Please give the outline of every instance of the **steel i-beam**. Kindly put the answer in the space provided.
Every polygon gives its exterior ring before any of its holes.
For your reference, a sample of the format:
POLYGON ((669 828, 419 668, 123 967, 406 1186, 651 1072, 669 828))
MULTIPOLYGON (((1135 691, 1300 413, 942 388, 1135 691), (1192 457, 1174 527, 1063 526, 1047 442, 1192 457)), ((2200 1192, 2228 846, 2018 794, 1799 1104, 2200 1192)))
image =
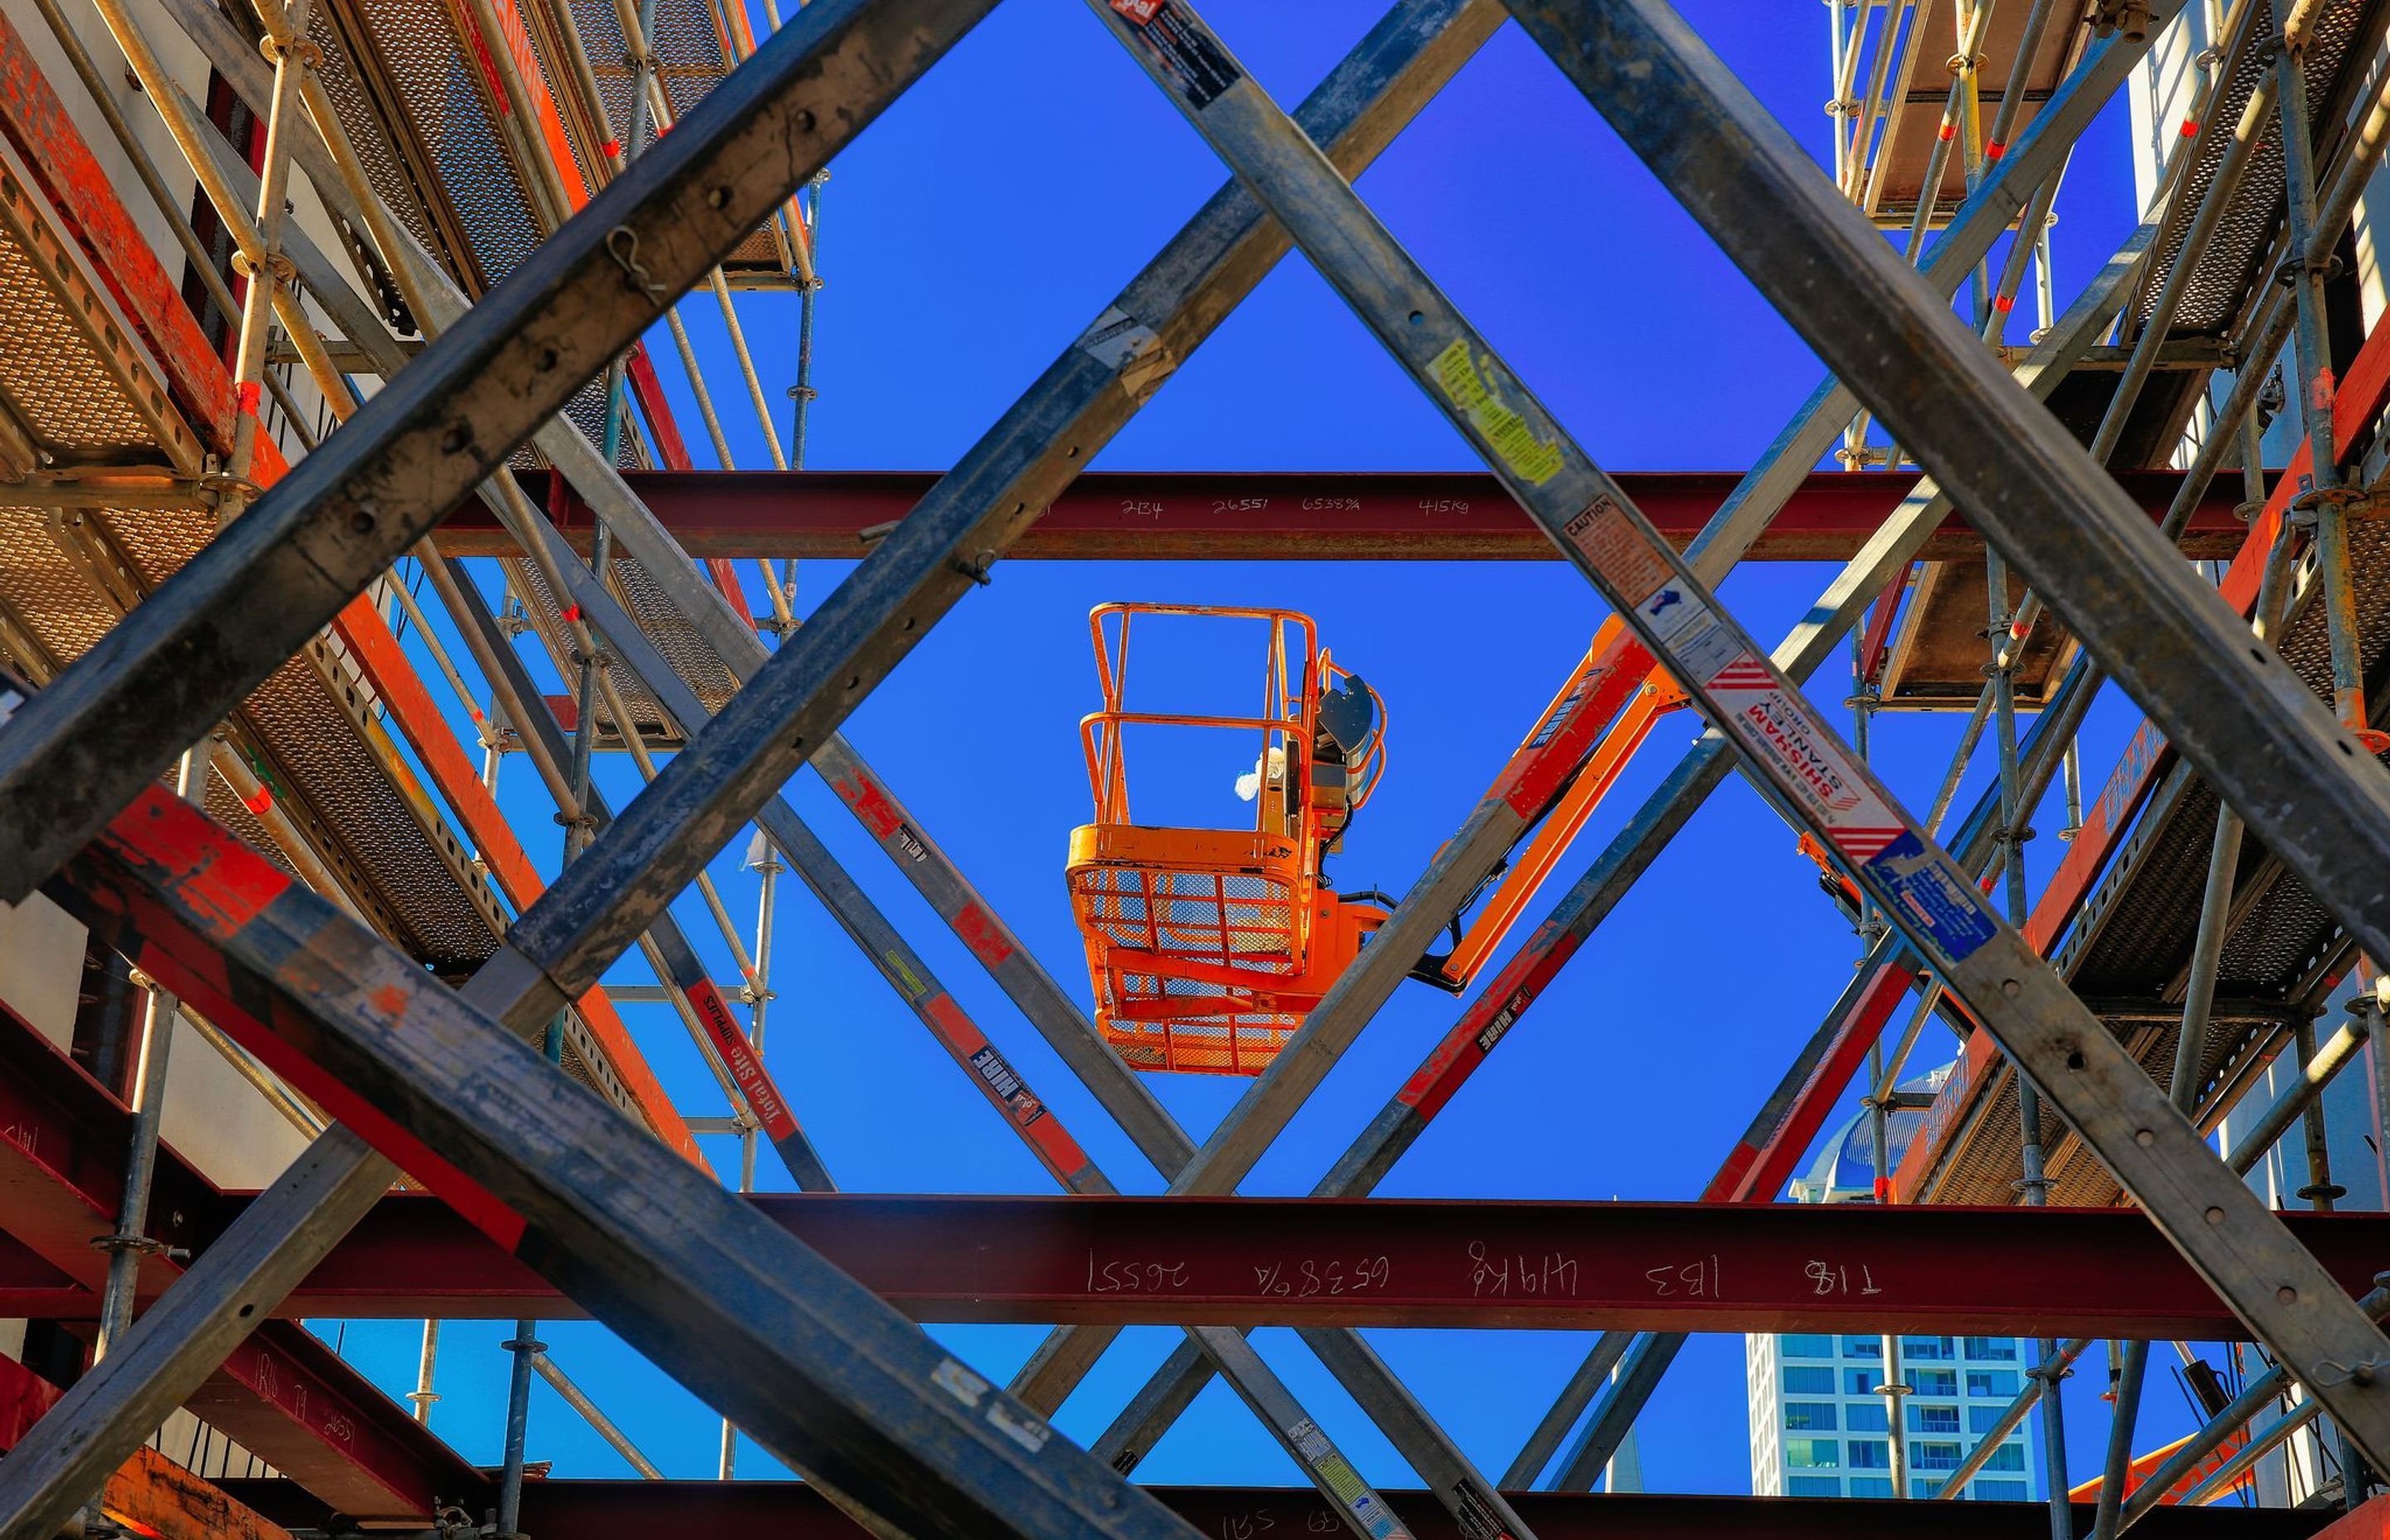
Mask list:
MULTIPOLYGON (((687 938, 668 909, 659 909, 651 920, 645 939, 673 986, 680 992, 696 1024, 721 1060, 725 1075, 801 1191, 835 1191, 834 1180, 795 1118, 793 1110, 687 938)), ((554 764, 566 763, 572 750, 553 714, 545 710, 533 683, 472 585, 470 575, 452 559, 423 552, 425 559, 448 563, 442 575, 457 590, 470 611, 456 618, 460 627, 473 627, 482 653, 508 675, 506 684, 525 707, 509 725, 534 739, 554 764)), ((594 784, 586 789, 581 805, 601 831, 613 817, 603 793, 594 784)))
MULTIPOLYGON (((1439 0, 1404 7, 1383 22, 1318 93, 1312 103, 1331 143, 1363 163, 1498 22, 1498 12, 1484 0, 1439 0)), ((1163 335, 1189 350, 1285 248, 1250 202, 1231 186, 1156 267, 1175 282, 1149 285, 1145 301, 1169 300, 1153 307, 1163 335), (1209 260, 1192 280, 1169 271, 1189 247, 1209 260)), ((539 435, 544 449, 590 494, 604 495, 615 533, 667 583, 686 572, 685 560, 606 467, 571 427, 553 423, 539 435), (641 535, 656 548, 640 550, 641 535)), ((1446 1488, 1467 1483, 1484 1504, 1499 1511, 1500 1501, 1379 1366, 1367 1384, 1365 1367, 1339 1370, 1365 1403, 1394 1431, 1398 1444, 1446 1488)), ((1074 405, 1078 423, 1099 441, 1162 381, 1173 362, 1168 356, 1136 359, 1115 358, 1119 395, 1108 390, 1074 405)), ((932 901, 1026 1008, 1042 1003, 995 965, 1009 938, 957 878, 946 892, 932 892, 932 901)), ((690 592, 685 609, 722 637, 715 644, 733 660, 756 646, 710 590, 690 592)), ((1171 1125, 1172 1141, 1151 1138, 1152 1123, 1113 1097, 1106 1100, 1167 1170, 1175 1169, 1191 1145, 1171 1125)), ((1056 437, 1035 446, 1029 468, 1073 470, 1081 449, 1056 437)), ((449 295, 440 276, 412 250, 405 253, 434 309, 449 295)), ((857 788, 868 788, 857 759, 840 781, 842 793, 857 802, 857 788)), ((882 803, 857 807, 867 825, 893 809, 882 803)), ((1030 1008, 1030 1015, 1053 1036, 1053 1012, 1030 1008)), ((1079 1044, 1093 1044, 1083 1019, 1072 1012, 1079 1044)), ((875 827, 884 844, 905 831, 875 827)), ((1018 456, 1024 449, 1017 439, 1004 448, 1018 456)), ((843 750, 833 736, 824 755, 843 750)), ((1101 1095, 1103 1077, 1090 1076, 1101 1095)))
MULTIPOLYGON (((2256 1197, 2230 1174, 2118 1044, 1845 746, 1667 545, 1530 394, 1182 0, 1165 0, 1137 18, 1097 5, 1098 13, 1549 534, 1713 720, 1934 967, 1951 993, 1993 1033, 2240 1316, 2308 1382, 2362 1448, 2390 1454, 2390 1395, 2318 1367, 2376 1359, 2388 1343, 2256 1197)), ((1679 22, 1664 32, 1642 6, 1590 6, 1583 50, 1562 52, 1563 69, 1613 117, 1701 216, 1731 228, 1755 212, 1741 190, 1728 196, 1724 171, 1791 194, 1774 212, 1809 233, 1855 226, 1834 252, 1901 301, 1917 367, 1906 389, 1921 392, 1946 373, 1983 384, 2016 441, 1970 423, 1968 443, 2000 446, 1920 457, 1958 497, 2000 496, 1986 469, 2012 442, 2025 466, 2061 482, 2040 507, 2062 520, 2088 502, 2098 523, 2159 545, 2145 523, 2131 531, 2094 494, 2106 479, 2058 424, 2000 373, 1980 346, 1848 209, 1679 22), (1947 348, 1913 345, 1940 330, 1952 334, 1947 348)), ((2313 815, 2390 864, 2390 779, 2355 776, 2316 755, 2304 780, 2317 796, 2362 808, 2313 815)), ((2331 751, 2329 722, 2279 664, 2263 686, 2225 665, 2258 708, 2243 717, 2260 755, 2273 737, 2331 751)), ((1882 339, 1870 353, 1813 340, 1834 364, 1895 407, 1882 339)), ((2169 551, 2139 579, 2221 610, 2169 551)), ((2154 628, 2108 620, 2110 637, 2155 628, 2178 646, 2205 612, 2193 603, 2154 628)), ((2011 508, 2008 528, 1987 520, 1987 535, 2004 548, 2034 543, 2011 508)), ((2119 658, 2117 676, 2148 691, 2144 655, 2119 658)), ((2277 829, 2311 835, 2288 807, 2274 808, 2277 829)), ((1879 413, 1909 443, 1912 412, 1879 413)), ((2379 868, 2352 891, 2382 895, 2379 868)), ((2114 596, 2117 610, 2134 605, 2129 586, 2114 596)), ((2363 903, 2346 906, 2358 930, 2363 903)))

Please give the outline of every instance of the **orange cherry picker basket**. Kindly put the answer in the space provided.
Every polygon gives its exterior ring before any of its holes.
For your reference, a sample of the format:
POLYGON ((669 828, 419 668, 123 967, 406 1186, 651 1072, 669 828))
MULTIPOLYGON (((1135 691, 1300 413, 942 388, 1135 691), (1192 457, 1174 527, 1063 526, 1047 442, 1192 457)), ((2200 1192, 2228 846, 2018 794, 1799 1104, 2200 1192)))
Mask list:
POLYGON ((1103 707, 1081 723, 1096 821, 1072 831, 1066 882, 1088 954, 1099 1030, 1133 1069, 1258 1075, 1386 917, 1383 907, 1338 896, 1323 872, 1353 814, 1367 802, 1385 766, 1382 704, 1368 684, 1332 662, 1308 616, 1281 610, 1108 604, 1089 615, 1103 707), (1126 676, 1133 622, 1161 616, 1184 618, 1249 639, 1262 628, 1257 712, 1249 715, 1137 712, 1126 708, 1126 676), (1132 819, 1127 744, 1134 735, 1157 778, 1201 775, 1177 729, 1207 729, 1215 744, 1225 731, 1244 745, 1217 773, 1255 807, 1251 828, 1150 827, 1132 819))

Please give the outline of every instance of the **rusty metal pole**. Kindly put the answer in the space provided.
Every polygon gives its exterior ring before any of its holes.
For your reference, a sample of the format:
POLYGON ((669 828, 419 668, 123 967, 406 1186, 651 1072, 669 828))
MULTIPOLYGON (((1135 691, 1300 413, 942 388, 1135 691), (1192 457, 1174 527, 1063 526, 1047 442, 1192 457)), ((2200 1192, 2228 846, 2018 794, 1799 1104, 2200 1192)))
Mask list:
POLYGON ((287 221, 292 138, 298 132, 302 81, 321 52, 305 35, 312 0, 292 0, 284 41, 269 33, 264 45, 275 63, 275 83, 267 122, 261 191, 256 218, 260 251, 238 251, 235 262, 247 272, 249 286, 243 300, 233 374, 238 401, 230 469, 236 484, 226 494, 219 513, 228 520, 246 507, 246 493, 239 484, 250 479, 262 412, 261 380, 265 367, 266 335, 274 316, 277 289, 296 283, 295 269, 280 248, 287 221))
POLYGON ((2338 268, 2337 258, 2316 250, 2317 199, 2310 118, 2304 69, 2306 34, 2293 30, 2294 0, 2274 0, 2274 12, 2288 39, 2276 57, 2290 253, 2277 276, 2295 295, 2297 316, 2294 334, 2302 423, 2310 451, 2309 480, 2292 505, 2295 514, 2312 521, 2329 639, 2335 712, 2344 727, 2376 754, 2390 747, 2390 738, 2371 728, 2366 705, 2355 591, 2346 528, 2349 508, 2363 494, 2342 481, 2334 421, 2335 382, 2329 345, 2326 281, 2338 268))

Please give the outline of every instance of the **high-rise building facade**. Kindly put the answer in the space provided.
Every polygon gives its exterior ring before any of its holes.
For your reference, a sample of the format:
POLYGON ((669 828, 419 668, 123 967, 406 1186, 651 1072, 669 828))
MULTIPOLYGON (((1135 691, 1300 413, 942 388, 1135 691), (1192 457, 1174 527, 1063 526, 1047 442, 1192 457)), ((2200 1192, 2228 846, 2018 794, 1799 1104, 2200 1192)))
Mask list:
MULTIPOLYGON (((1883 1343, 1880 1334, 1751 1335, 1745 1339, 1753 1493, 1764 1496, 1893 1496, 1892 1405, 1900 1405, 1910 1496, 1934 1496, 2014 1399, 2033 1361, 2031 1342, 2011 1338, 1908 1336, 1899 1338, 1902 1393, 1885 1394, 1883 1343)), ((1789 1185, 1796 1202, 1872 1202, 1877 1167, 1870 1120, 1864 1114, 1843 1125, 1805 1175, 1789 1185)), ((1961 1495, 1983 1500, 2036 1500, 2043 1492, 2022 1423, 1996 1449, 1961 1495)), ((1925 1114, 1904 1108, 1887 1117, 1887 1167, 1895 1165, 1925 1114)), ((1904 1091, 1933 1092, 1947 1072, 1939 1070, 1903 1084, 1904 1091)))
MULTIPOLYGON (((1883 1395, 1882 1344, 1880 1336, 1805 1334, 1746 1338, 1754 1493, 1760 1495, 1893 1496, 1889 1404, 1901 1403, 1911 1496, 1933 1496, 2018 1393, 2032 1344, 2009 1338, 1908 1336, 1900 1339, 1907 1394, 1883 1395)), ((2033 1500, 2042 1493, 2023 1426, 2004 1439, 1962 1495, 1985 1500, 2033 1500)))

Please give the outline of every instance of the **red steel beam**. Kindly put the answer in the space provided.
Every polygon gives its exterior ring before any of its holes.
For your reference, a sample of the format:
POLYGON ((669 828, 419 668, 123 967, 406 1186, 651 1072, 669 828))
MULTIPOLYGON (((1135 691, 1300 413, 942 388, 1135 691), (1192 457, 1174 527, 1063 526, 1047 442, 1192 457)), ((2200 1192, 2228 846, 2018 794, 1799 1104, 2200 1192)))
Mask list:
MULTIPOLYGON (((950 1322, 1604 1328, 1769 1332, 1890 1328, 1951 1334, 2229 1341, 2242 1329, 2139 1213, 2127 1210, 1304 1199, 759 1194, 754 1206, 914 1319, 950 1322)), ((433 1197, 389 1197, 284 1304, 282 1315, 348 1318, 561 1318, 581 1313, 542 1278, 433 1197)), ((2296 1213, 2284 1218, 2352 1293, 2367 1289, 2390 1246, 2390 1215, 2296 1213)), ((0 1311, 66 1312, 52 1279, 16 1277, 16 1264, 0 1252, 0 1311)))
MULTIPOLYGON (((1078 478, 1014 547, 1009 559, 1557 559, 1548 543, 1487 473, 1091 472, 1078 478)), ((867 533, 902 519, 937 478, 930 472, 813 470, 786 472, 628 471, 625 478, 691 556, 858 558, 870 549, 867 533)), ((1846 561, 1902 500, 1913 479, 1873 472, 1818 472, 1810 476, 1750 553, 1754 560, 1846 561)), ((1692 539, 1740 479, 1735 472, 1627 472, 1618 478, 1659 527, 1680 545, 1692 539)), ((2199 557, 2229 557, 2245 534, 2231 497, 2212 491, 2188 526, 2183 547, 2199 557)), ((450 555, 501 555, 512 549, 493 515, 469 500, 434 535, 450 555)), ((2156 518, 2181 483, 2179 471, 2128 471, 2119 481, 2156 518)), ((1925 546, 1924 560, 1960 559, 1982 551, 1981 540, 1955 515, 1925 546)), ((593 518, 577 496, 558 503, 570 537, 585 544, 593 518)))
MULTIPOLYGON (((529 908, 546 888, 491 793, 472 769, 455 733, 368 597, 359 597, 334 620, 336 634, 454 810, 497 888, 519 913, 529 908)), ((705 1164, 698 1144, 602 987, 593 988, 575 1005, 652 1132, 695 1164, 705 1164)))
MULTIPOLYGON (((274 1321, 254 1333, 187 1404, 197 1414, 349 1515, 428 1521, 434 1498, 461 1501, 488 1488, 484 1477, 295 1321, 274 1321)), ((90 1241, 112 1230, 132 1122, 127 1109, 38 1033, 0 1007, 0 1222, 13 1243, 0 1249, 0 1270, 31 1287, 7 1290, 24 1317, 94 1320, 107 1259, 90 1241)), ((169 1246, 195 1251, 221 1233, 238 1206, 166 1146, 160 1146, 148 1234, 169 1246)), ((178 1277, 181 1265, 162 1254, 144 1258, 138 1297, 145 1303, 178 1277)))
MULTIPOLYGON (((524 1486, 521 1527, 544 1540, 649 1540, 661 1534, 724 1534, 750 1540, 855 1540, 865 1533, 829 1506, 813 1487, 786 1481, 539 1481, 524 1486)), ((1522 1520, 1546 1540, 1731 1540, 1757 1534, 1790 1540, 1911 1540, 1920 1524, 1915 1506, 1882 1500, 1521 1492, 1505 1494, 1522 1520)), ((1154 1487, 1153 1495, 1215 1540, 1285 1540, 1345 1533, 1342 1520, 1309 1488, 1154 1487)), ((2160 1507, 2139 1522, 2135 1534, 2162 1540, 2382 1540, 2381 1515, 2370 1507, 2354 1515, 2281 1508, 2160 1507)), ((2008 1540, 2048 1532, 2047 1505, 1972 1501, 1934 1505, 1931 1524, 1937 1540, 2008 1540)), ((1463 1540, 1456 1519, 1428 1492, 1381 1490, 1394 1512, 1420 1540, 1463 1540)), ((296 1526, 320 1524, 323 1511, 294 1501, 283 1483, 237 1481, 224 1483, 229 1492, 279 1521, 296 1526)), ((2089 1534, 2093 1511, 2088 1504, 2076 1506, 2075 1533, 2089 1534)))
MULTIPOLYGON (((287 1531, 265 1521, 154 1448, 145 1447, 109 1479, 99 1497, 102 1511, 133 1533, 158 1540, 290 1540, 287 1531)), ((0 1450, 13 1449, 37 1421, 53 1407, 63 1392, 15 1360, 0 1356, 0 1450)))

